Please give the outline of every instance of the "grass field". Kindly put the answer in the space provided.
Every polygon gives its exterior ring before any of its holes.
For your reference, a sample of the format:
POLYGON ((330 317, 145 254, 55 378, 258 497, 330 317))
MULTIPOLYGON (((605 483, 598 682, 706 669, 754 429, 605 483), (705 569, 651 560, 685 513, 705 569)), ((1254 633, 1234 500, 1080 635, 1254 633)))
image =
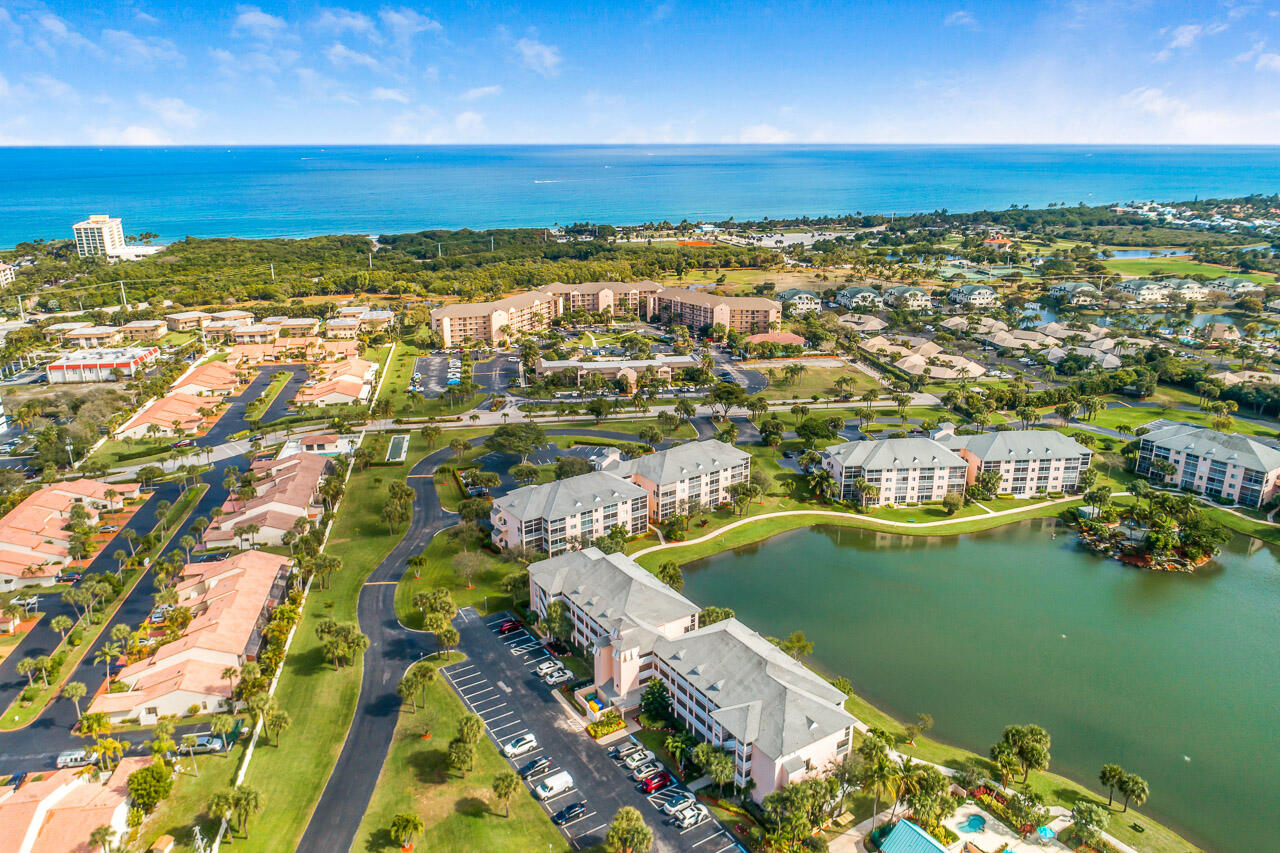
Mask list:
POLYGON ((1154 259, 1114 259, 1102 261, 1104 265, 1110 272, 1132 276, 1169 275, 1183 276, 1204 275, 1212 277, 1229 276, 1244 278, 1261 283, 1271 283, 1275 280, 1274 276, 1258 273, 1242 273, 1228 267, 1201 263, 1185 258, 1156 258, 1154 259))
POLYGON ((510 574, 521 571, 522 566, 501 559, 483 547, 488 538, 482 534, 451 528, 436 536, 422 553, 426 561, 419 572, 411 570, 405 574, 397 586, 395 598, 397 616, 402 623, 411 628, 422 628, 422 613, 413 608, 412 599, 416 593, 443 587, 449 589, 459 607, 471 605, 483 613, 496 612, 511 606, 511 596, 501 589, 500 580, 510 574), (471 579, 472 588, 468 589, 458 574, 455 559, 464 549, 479 556, 480 569, 471 579))
MULTIPOLYGON (((218 821, 206 813, 207 804, 214 793, 231 787, 247 741, 247 735, 242 735, 239 743, 228 752, 195 756, 195 770, 192 770, 192 759, 184 754, 179 759, 179 769, 171 795, 157 806, 140 830, 139 837, 152 844, 162 835, 174 836, 179 851, 194 851, 193 828, 199 826, 206 841, 212 839, 216 831, 218 821)), ((251 820, 249 832, 254 833, 255 824, 251 820)))
MULTIPOLYGON (((511 767, 486 736, 477 746, 475 768, 464 775, 447 767, 448 742, 456 733, 465 708, 441 676, 426 687, 426 703, 415 712, 409 705, 402 706, 393 742, 352 848, 360 853, 392 852, 400 848, 390 837, 389 826, 396 813, 413 813, 423 820, 427 829, 417 840, 418 849, 426 851, 568 850, 563 837, 522 784, 510 801, 509 816, 491 794, 494 776, 511 767), (433 736, 428 740, 421 736, 428 730, 433 736)), ((443 663, 454 663, 464 657, 454 652, 443 663)))
POLYGON ((257 399, 250 402, 246 408, 245 419, 251 421, 260 420, 291 379, 292 375, 290 372, 281 370, 273 374, 270 382, 257 399))
POLYGON ((871 378, 861 371, 851 367, 829 368, 807 367, 805 372, 794 383, 786 383, 780 370, 776 370, 778 378, 769 384, 763 393, 764 398, 771 400, 809 399, 814 393, 824 398, 836 396, 840 393, 833 383, 840 377, 848 377, 854 380, 855 386, 849 392, 855 399, 869 389, 878 387, 871 378))
MULTIPOLYGON (((1167 414, 1162 415, 1159 409, 1151 407, 1114 407, 1097 413, 1089 424, 1116 429, 1123 425, 1134 429, 1163 417, 1177 421, 1184 421, 1207 427, 1211 426, 1214 416, 1203 412, 1178 409, 1170 409, 1167 414)), ((1232 426, 1228 432, 1272 438, 1276 437, 1278 429, 1264 426, 1237 418, 1232 418, 1232 426)))
POLYGON ((130 465, 143 464, 160 459, 166 455, 173 444, 179 440, 177 436, 153 440, 141 439, 130 442, 117 439, 107 439, 90 457, 89 462, 102 464, 110 468, 119 465, 130 465), (145 450, 152 450, 153 453, 121 461, 120 456, 126 454, 140 453, 145 450))

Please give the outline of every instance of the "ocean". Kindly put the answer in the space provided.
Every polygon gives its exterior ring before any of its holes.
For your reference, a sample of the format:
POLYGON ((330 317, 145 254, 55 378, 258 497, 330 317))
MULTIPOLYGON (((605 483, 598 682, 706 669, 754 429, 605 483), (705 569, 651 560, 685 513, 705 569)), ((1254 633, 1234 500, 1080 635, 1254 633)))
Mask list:
POLYGON ((190 236, 301 237, 335 233, 398 233, 433 228, 548 226, 584 221, 631 224, 654 220, 710 220, 853 213, 900 214, 941 209, 964 211, 1057 203, 1092 205, 1137 200, 1176 200, 1276 192, 1280 187, 1280 147, 826 146, 507 146, 461 147, 380 146, 314 147, 0 148, 0 247, 35 238, 70 238, 72 224, 93 212, 122 217, 126 233, 155 232, 163 242, 190 236))

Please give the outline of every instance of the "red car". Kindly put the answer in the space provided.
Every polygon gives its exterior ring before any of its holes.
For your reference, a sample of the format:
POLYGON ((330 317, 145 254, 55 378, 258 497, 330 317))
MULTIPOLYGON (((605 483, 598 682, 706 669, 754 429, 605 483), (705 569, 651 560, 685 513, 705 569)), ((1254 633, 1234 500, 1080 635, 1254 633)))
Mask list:
POLYGON ((668 772, 663 771, 640 782, 640 788, 643 793, 647 795, 661 790, 673 784, 673 780, 668 772))
POLYGON ((500 625, 497 632, 501 635, 505 635, 513 632, 519 629, 519 623, 513 620, 507 620, 500 625))

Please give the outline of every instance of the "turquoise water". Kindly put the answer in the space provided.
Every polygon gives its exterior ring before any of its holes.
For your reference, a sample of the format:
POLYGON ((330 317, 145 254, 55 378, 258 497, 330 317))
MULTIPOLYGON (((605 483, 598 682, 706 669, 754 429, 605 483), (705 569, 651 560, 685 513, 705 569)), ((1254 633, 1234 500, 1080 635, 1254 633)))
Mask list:
POLYGON ((958 825, 963 832, 974 833, 982 832, 985 828, 986 824, 986 819, 976 813, 968 817, 965 821, 958 825))
POLYGON ((0 148, 0 193, 7 216, 0 218, 0 247, 35 237, 70 237, 70 225, 94 211, 123 217, 127 234, 151 230, 167 241, 186 236, 296 237, 332 233, 395 233, 432 228, 543 226, 586 220, 630 224, 656 219, 695 220, 873 212, 888 214, 936 210, 1004 209, 1015 203, 1041 207, 1053 202, 1098 204, 1139 199, 1173 200, 1280 190, 1280 149, 1269 147, 844 146, 538 146, 440 147, 0 148))
POLYGON ((1280 728, 1275 725, 1280 699, 1280 564, 1275 549, 1237 536, 1218 559, 1196 575, 1146 573, 1080 551, 1071 535, 1049 536, 1048 521, 1030 521, 1006 528, 967 536, 915 538, 821 526, 792 532, 686 566, 686 595, 699 604, 732 607, 743 621, 770 637, 802 629, 815 644, 814 661, 827 671, 849 677, 857 693, 903 720, 924 712, 936 718, 935 736, 985 755, 1007 724, 1036 722, 1052 734, 1052 769, 1095 788, 1100 765, 1113 761, 1147 778, 1152 794, 1145 809, 1214 851, 1275 849, 1273 806, 1280 802, 1280 728))

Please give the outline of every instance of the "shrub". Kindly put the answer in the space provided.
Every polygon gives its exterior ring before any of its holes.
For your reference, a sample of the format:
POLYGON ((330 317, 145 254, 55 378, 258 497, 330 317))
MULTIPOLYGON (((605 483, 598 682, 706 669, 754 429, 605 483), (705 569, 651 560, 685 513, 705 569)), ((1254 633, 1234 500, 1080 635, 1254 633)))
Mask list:
POLYGON ((588 724, 587 731, 593 738, 598 739, 626 727, 625 722, 615 709, 609 709, 596 721, 588 724))

